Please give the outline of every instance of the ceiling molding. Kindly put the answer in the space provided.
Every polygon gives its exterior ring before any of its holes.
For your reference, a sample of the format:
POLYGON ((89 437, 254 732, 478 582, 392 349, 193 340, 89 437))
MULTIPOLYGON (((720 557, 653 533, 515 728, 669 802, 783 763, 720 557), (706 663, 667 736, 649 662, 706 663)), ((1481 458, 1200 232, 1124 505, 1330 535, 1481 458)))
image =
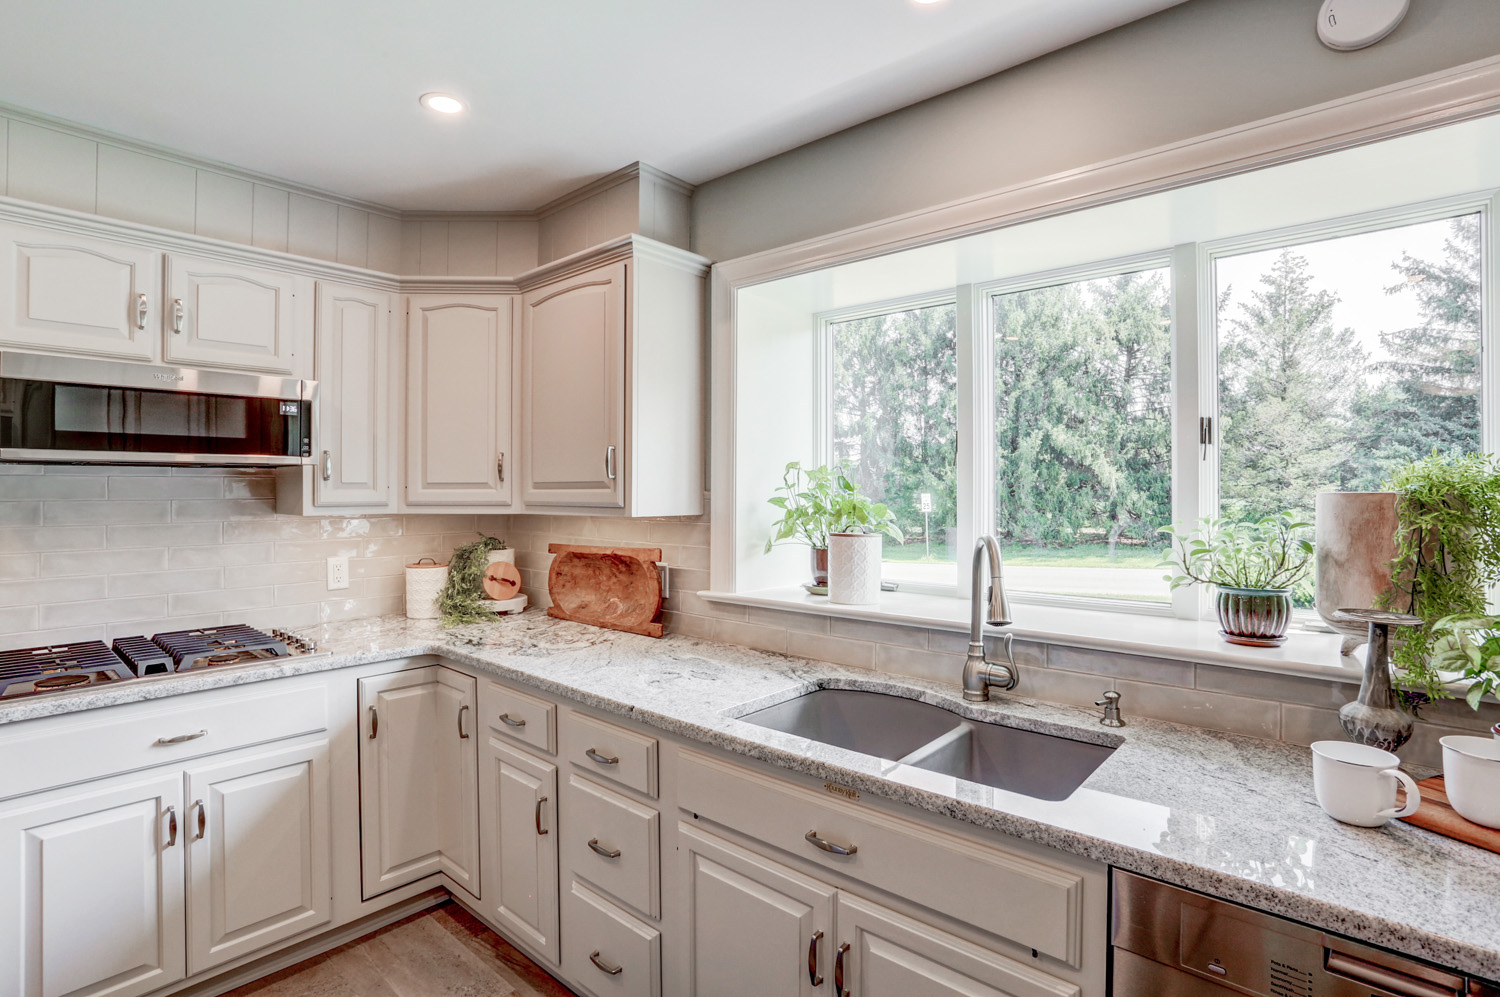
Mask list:
POLYGON ((658 169, 638 161, 599 178, 543 205, 534 212, 535 217, 541 219, 628 182, 644 177, 679 191, 690 197, 697 187, 658 169))

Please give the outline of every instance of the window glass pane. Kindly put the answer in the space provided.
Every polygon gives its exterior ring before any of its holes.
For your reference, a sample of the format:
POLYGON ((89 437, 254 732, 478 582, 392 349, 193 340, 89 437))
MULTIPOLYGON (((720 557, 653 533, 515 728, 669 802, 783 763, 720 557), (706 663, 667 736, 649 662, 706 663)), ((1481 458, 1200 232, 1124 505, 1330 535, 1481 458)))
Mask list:
POLYGON ((886 539, 883 578, 899 582, 956 585, 952 537, 956 523, 957 399, 955 308, 950 303, 830 324, 832 352, 832 449, 834 459, 848 462, 852 478, 865 494, 891 507, 906 538, 905 545, 886 539))
POLYGON ((1171 521, 1170 440, 1170 273, 1162 268, 994 295, 995 526, 1005 555, 1007 583, 1013 590, 1165 603, 1171 598, 1159 562, 1164 545, 1156 531, 1171 521))
POLYGON ((1221 511, 1226 516, 1245 520, 1288 509, 1312 521, 1315 493, 1324 490, 1378 490, 1391 469, 1433 451, 1477 451, 1480 440, 1481 215, 1470 215, 1217 259, 1221 511))

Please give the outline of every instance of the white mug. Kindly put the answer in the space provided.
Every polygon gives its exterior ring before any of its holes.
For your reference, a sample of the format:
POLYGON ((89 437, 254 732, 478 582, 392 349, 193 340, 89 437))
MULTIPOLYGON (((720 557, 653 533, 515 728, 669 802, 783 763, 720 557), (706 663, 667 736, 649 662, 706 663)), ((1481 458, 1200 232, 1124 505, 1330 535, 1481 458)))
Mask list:
POLYGON ((1400 760, 1394 754, 1372 746, 1343 741, 1319 741, 1312 744, 1315 792, 1320 805, 1329 815, 1342 822, 1363 827, 1381 827, 1394 817, 1404 817, 1416 812, 1421 802, 1420 792, 1414 780, 1399 769, 1400 760), (1405 808, 1396 808, 1396 790, 1398 782, 1405 786, 1407 796, 1405 808))
POLYGON ((1471 822, 1492 828, 1500 828, 1500 740, 1478 736, 1451 735, 1442 738, 1445 790, 1451 805, 1458 814, 1471 822))

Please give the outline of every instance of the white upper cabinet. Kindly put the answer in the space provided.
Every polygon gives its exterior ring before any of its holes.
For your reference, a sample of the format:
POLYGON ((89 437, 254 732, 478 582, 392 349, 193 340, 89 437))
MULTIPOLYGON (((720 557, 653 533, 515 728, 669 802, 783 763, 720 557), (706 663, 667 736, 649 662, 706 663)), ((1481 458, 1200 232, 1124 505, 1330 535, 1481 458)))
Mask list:
POLYGON ((301 376, 310 368, 307 346, 313 325, 313 279, 305 277, 210 259, 173 255, 168 258, 163 314, 164 334, 164 360, 171 363, 248 369, 301 376))
POLYGON ((0 343, 39 350, 148 361, 156 358, 156 323, 160 318, 161 255, 158 251, 58 232, 0 223, 0 343))
POLYGON ((413 506, 428 505, 488 507, 507 505, 511 502, 511 426, 515 296, 502 294, 472 295, 428 294, 407 298, 407 420, 405 504, 413 506))
POLYGON ((390 316, 392 305, 391 295, 384 292, 321 282, 318 286, 315 375, 318 382, 314 452, 318 458, 314 471, 314 503, 320 507, 388 508, 391 504, 398 408, 392 377, 390 316))
POLYGON ((524 501, 529 505, 623 506, 620 458, 625 447, 626 263, 620 261, 537 288, 524 296, 522 358, 524 403, 523 430, 524 501))
POLYGON ((520 446, 523 504, 553 511, 619 511, 633 517, 695 515, 702 512, 704 433, 703 402, 704 320, 706 260, 634 235, 590 267, 572 270, 525 292, 522 305, 521 391, 522 413, 520 446))

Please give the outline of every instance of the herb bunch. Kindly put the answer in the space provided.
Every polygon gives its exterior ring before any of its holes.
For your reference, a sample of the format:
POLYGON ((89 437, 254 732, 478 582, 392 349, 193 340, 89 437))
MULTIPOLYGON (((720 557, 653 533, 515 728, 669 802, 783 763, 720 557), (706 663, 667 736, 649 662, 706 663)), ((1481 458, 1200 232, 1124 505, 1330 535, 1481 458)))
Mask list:
POLYGON ((506 541, 482 534, 480 539, 454 549, 449 562, 449 574, 439 598, 439 606, 444 626, 450 627, 462 624, 491 620, 495 617, 479 604, 484 598, 482 583, 490 551, 507 549, 506 541))

